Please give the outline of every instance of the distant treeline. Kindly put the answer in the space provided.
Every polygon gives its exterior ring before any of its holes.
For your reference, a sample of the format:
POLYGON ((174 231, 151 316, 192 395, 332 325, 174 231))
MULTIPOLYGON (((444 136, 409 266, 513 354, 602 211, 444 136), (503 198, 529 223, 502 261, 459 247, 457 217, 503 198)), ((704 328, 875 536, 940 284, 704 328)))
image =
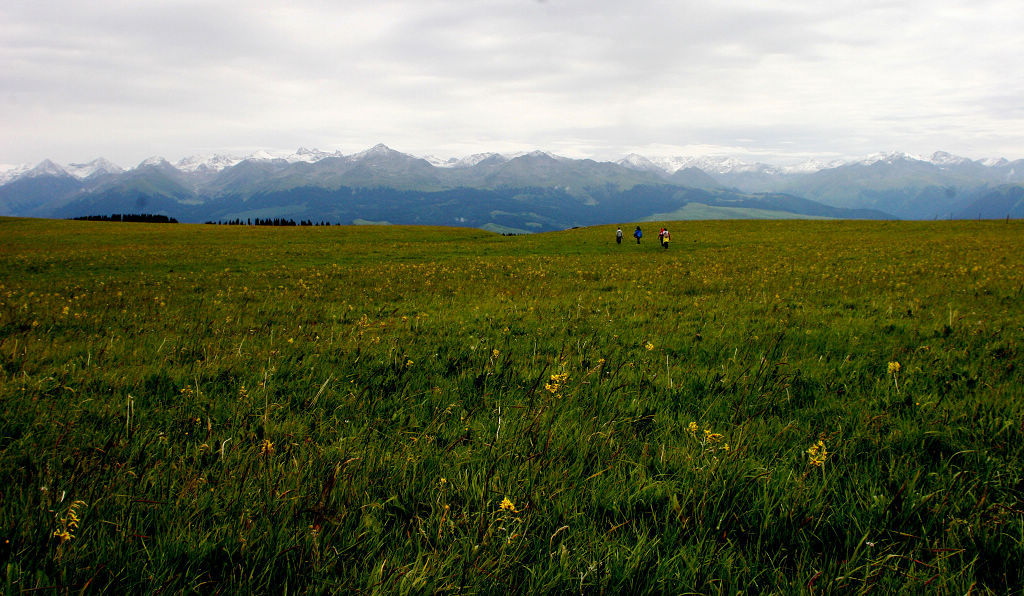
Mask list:
POLYGON ((312 220, 302 220, 298 222, 294 220, 290 219, 275 218, 271 219, 263 219, 258 218, 242 220, 237 219, 226 221, 206 221, 205 224, 214 225, 240 225, 273 226, 330 226, 335 224, 324 221, 314 223, 312 220))
POLYGON ((178 223, 178 220, 164 215, 150 214, 113 214, 111 215, 93 215, 74 217, 73 220, 96 221, 125 222, 164 223, 178 223))

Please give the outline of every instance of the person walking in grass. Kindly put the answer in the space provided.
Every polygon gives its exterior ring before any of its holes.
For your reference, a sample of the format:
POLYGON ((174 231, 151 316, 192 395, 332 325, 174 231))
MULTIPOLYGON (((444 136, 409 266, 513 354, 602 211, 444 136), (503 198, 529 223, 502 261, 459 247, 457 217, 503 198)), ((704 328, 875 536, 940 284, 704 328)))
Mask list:
POLYGON ((617 244, 622 244, 623 234, 621 227, 618 227, 616 231, 616 240, 617 244))
POLYGON ((663 229, 662 234, 662 246, 667 250, 669 246, 670 238, 670 234, 667 229, 663 229))
POLYGON ((659 243, 661 243, 663 247, 664 245, 664 237, 666 230, 663 226, 659 232, 659 243))
POLYGON ((640 244, 642 236, 642 232, 640 226, 637 226, 633 234, 636 239, 637 244, 640 244))

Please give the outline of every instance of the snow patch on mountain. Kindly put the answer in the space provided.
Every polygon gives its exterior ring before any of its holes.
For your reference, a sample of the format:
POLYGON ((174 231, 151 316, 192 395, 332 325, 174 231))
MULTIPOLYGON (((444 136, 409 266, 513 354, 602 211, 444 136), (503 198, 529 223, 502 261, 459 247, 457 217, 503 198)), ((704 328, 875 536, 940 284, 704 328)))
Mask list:
POLYGON ((31 170, 31 166, 24 164, 0 164, 0 185, 5 184, 15 179, 20 177, 31 170))
POLYGON ((173 167, 166 159, 160 156, 152 156, 140 162, 136 168, 148 167, 152 166, 157 167, 163 166, 165 165, 173 167))
POLYGON ((69 176, 68 172, 61 166, 48 159, 47 158, 31 169, 24 173, 24 177, 55 176, 69 176))
POLYGON ((235 165, 246 158, 227 155, 194 155, 182 159, 175 163, 174 167, 183 172, 195 173, 198 172, 216 172, 235 165))
POLYGON ((475 166, 487 160, 492 160, 507 161, 506 157, 501 154, 490 152, 479 153, 459 158, 452 157, 447 159, 443 159, 433 156, 427 156, 423 158, 436 167, 447 168, 466 168, 475 166))
POLYGON ((811 174, 823 170, 839 167, 847 163, 843 160, 835 160, 825 161, 813 159, 809 159, 796 164, 780 167, 779 172, 786 174, 811 174))
POLYGON ((731 156, 675 156, 667 157, 650 158, 652 162, 658 165, 671 174, 679 170, 694 167, 710 174, 753 173, 778 173, 776 167, 757 162, 747 162, 731 156))
POLYGON ((642 171, 665 172, 665 169, 642 155, 632 153, 614 163, 632 169, 642 171))
POLYGON ((66 172, 79 179, 85 179, 98 174, 122 174, 125 170, 121 167, 106 159, 101 157, 85 163, 69 163, 64 168, 66 172))
POLYGON ((268 151, 264 150, 260 150, 248 155, 246 159, 249 160, 256 160, 271 161, 276 159, 280 159, 280 157, 268 151))
POLYGON ((406 155, 392 149, 383 143, 380 143, 371 148, 349 156, 352 160, 357 161, 369 158, 388 157, 386 156, 397 155, 403 156, 406 155))
POLYGON ((933 164, 942 166, 957 165, 963 165, 972 163, 972 160, 943 151, 938 151, 933 154, 929 160, 933 164))
POLYGON ((344 157, 340 151, 330 152, 323 151, 315 148, 311 149, 300 147, 296 152, 283 158, 290 163, 304 162, 307 163, 315 163, 324 159, 334 157, 344 157))
POLYGON ((525 157, 536 158, 545 158, 562 162, 573 161, 573 159, 540 150, 527 151, 525 151, 501 154, 500 156, 504 158, 506 161, 510 161, 514 159, 525 157))
POLYGON ((873 165, 879 163, 893 164, 898 162, 909 161, 914 161, 930 163, 928 158, 918 155, 897 151, 892 151, 888 152, 880 152, 869 155, 859 160, 852 162, 855 165, 873 165))
POLYGON ((445 159, 432 155, 427 155, 419 157, 435 167, 442 168, 451 168, 456 167, 459 160, 453 157, 445 159))

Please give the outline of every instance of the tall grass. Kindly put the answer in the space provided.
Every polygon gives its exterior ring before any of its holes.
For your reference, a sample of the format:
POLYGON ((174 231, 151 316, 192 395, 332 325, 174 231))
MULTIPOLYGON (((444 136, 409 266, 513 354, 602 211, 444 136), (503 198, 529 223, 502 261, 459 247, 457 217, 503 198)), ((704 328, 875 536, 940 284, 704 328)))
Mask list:
POLYGON ((0 220, 0 475, 0 558, 7 590, 363 592, 869 592, 1006 593, 1024 586, 1021 342, 1024 338, 1024 227, 1018 222, 672 222, 673 246, 614 244, 613 227, 516 237, 445 228, 263 228, 0 220))

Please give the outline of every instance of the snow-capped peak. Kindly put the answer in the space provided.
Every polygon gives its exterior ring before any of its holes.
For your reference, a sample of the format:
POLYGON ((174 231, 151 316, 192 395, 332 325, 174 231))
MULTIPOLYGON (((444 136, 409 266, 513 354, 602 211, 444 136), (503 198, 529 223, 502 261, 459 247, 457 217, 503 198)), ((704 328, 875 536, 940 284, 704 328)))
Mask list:
POLYGON ((980 164, 986 167, 1000 167, 1005 166, 1010 163, 1006 158, 1001 157, 999 158, 985 158, 979 161, 980 164))
POLYGON ((184 158, 174 165, 179 170, 186 172, 220 171, 247 160, 266 161, 278 160, 282 159, 290 163, 304 162, 309 163, 314 163, 329 157, 338 157, 343 155, 339 152, 327 152, 316 149, 309 149, 301 147, 293 153, 285 155, 280 153, 275 154, 265 150, 259 150, 246 156, 218 154, 214 155, 197 155, 184 158))
POLYGON ((459 160, 459 165, 469 167, 477 165, 485 161, 506 161, 506 158, 497 153, 491 152, 484 153, 477 153, 463 158, 459 160))
POLYGON ((963 157, 954 155, 944 151, 936 151, 930 158, 931 163, 938 165, 959 165, 971 163, 970 159, 963 157))
POLYGON ((822 170, 835 168, 848 163, 843 160, 837 160, 825 161, 814 159, 809 159, 792 165, 780 167, 780 171, 786 174, 808 174, 817 172, 822 170))
POLYGON ((381 157, 391 155, 403 155, 382 143, 380 143, 371 148, 350 156, 354 160, 359 160, 371 157, 381 157))
POLYGON ((487 160, 507 161, 506 157, 494 152, 486 152, 484 153, 478 153, 460 158, 450 157, 452 158, 444 159, 432 155, 421 157, 435 167, 444 168, 466 168, 475 166, 487 160))
POLYGON ((79 179, 84 179, 99 174, 119 174, 125 171, 123 168, 106 159, 101 157, 85 163, 70 163, 64 168, 68 173, 79 179))
POLYGON ((899 161, 913 161, 928 162, 931 161, 921 156, 898 151, 891 151, 887 152, 880 152, 871 154, 855 163, 862 165, 872 165, 881 162, 892 164, 899 161))
POLYGON ((525 157, 536 158, 544 158, 557 161, 567 161, 567 158, 541 150, 534 150, 529 152, 519 152, 501 155, 507 160, 525 157))
POLYGON ((246 157, 247 160, 265 160, 267 161, 281 158, 265 150, 259 150, 251 154, 246 157))
POLYGON ((25 174, 32 169, 30 166, 25 164, 0 164, 0 185, 5 184, 25 174))
POLYGON ((325 152, 313 147, 311 151, 304 147, 299 147, 299 150, 285 159, 294 164, 296 162, 305 162, 308 164, 314 164, 319 161, 329 158, 337 158, 344 157, 341 152, 325 152))
POLYGON ((767 164, 746 162, 732 156, 710 155, 709 156, 691 157, 679 156, 650 158, 652 162, 662 168, 670 174, 680 170, 693 167, 710 174, 747 173, 773 173, 777 170, 767 164))
POLYGON ((446 159, 441 158, 434 155, 427 155, 419 157, 435 167, 446 168, 456 167, 459 161, 459 160, 453 157, 446 159))
POLYGON ((343 155, 339 152, 326 152, 315 148, 311 149, 300 147, 295 153, 284 158, 291 163, 301 162, 314 163, 326 158, 333 157, 339 157, 343 155))
POLYGON ((23 174, 27 177, 46 176, 65 176, 69 175, 65 169, 47 158, 23 174))
POLYGON ((664 171, 662 167, 659 166, 649 159, 643 156, 633 153, 632 153, 614 163, 629 168, 642 171, 664 171))
POLYGON ((165 158, 158 156, 152 156, 142 161, 137 167, 138 168, 149 166, 161 166, 165 164, 170 166, 170 164, 165 158))
POLYGON ((195 155, 179 160, 174 166, 179 170, 185 172, 219 171, 228 167, 235 165, 245 159, 240 157, 227 155, 195 155))

